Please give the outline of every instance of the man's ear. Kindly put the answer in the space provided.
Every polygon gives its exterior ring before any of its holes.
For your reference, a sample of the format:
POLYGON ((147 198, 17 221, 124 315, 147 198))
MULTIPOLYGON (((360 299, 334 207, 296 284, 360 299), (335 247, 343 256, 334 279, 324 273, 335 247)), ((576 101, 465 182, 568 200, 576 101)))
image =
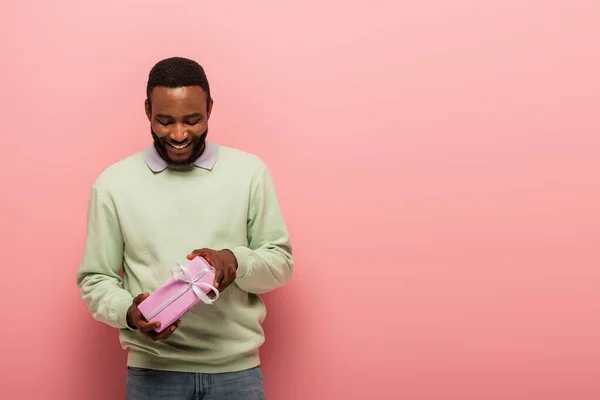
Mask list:
POLYGON ((207 119, 211 118, 210 117, 213 105, 213 103, 214 103, 212 98, 211 97, 210 102, 208 106, 207 113, 207 119))
POLYGON ((151 107, 149 102, 147 98, 145 101, 145 112, 147 117, 150 122, 151 120, 152 113, 151 111, 151 107))

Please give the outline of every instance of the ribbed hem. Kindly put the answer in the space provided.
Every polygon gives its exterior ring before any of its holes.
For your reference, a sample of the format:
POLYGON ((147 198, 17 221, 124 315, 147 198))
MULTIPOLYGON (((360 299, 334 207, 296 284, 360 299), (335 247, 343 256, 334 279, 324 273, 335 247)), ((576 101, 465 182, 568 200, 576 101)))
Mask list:
POLYGON ((131 367, 153 369, 167 371, 195 373, 227 373, 240 371, 256 367, 260 365, 260 359, 258 351, 252 353, 238 358, 234 361, 221 364, 204 364, 200 361, 190 362, 183 360, 179 360, 167 359, 151 355, 147 353, 140 352, 133 349, 129 351, 127 365, 131 367))

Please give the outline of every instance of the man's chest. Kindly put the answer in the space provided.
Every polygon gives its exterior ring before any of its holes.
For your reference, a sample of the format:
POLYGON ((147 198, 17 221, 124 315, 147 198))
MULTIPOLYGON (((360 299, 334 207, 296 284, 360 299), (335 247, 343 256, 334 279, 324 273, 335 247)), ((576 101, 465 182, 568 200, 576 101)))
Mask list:
POLYGON ((216 247, 239 241, 246 238, 247 227, 249 191, 247 187, 219 182, 219 184, 207 185, 150 185, 140 190, 132 190, 116 199, 118 216, 125 245, 138 249, 148 249, 175 243, 190 242, 197 246, 216 247))

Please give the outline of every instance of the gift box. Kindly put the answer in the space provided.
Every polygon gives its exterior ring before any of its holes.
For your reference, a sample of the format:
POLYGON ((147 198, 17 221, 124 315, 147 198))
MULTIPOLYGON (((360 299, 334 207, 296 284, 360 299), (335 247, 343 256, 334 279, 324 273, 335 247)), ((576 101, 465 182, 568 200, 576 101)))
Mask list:
POLYGON ((171 267, 172 278, 165 282, 138 305, 138 310, 149 323, 158 321, 162 324, 154 331, 161 332, 173 324, 182 316, 201 301, 206 304, 212 304, 219 296, 218 290, 212 286, 215 275, 215 270, 203 257, 196 257, 185 266, 178 263, 171 267), (212 299, 207 294, 212 290, 216 296, 212 299))

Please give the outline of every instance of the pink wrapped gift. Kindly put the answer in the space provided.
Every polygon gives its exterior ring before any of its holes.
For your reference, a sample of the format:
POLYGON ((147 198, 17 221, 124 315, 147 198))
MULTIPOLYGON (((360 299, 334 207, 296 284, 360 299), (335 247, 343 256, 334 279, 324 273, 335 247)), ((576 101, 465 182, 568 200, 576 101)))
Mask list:
POLYGON ((196 257, 185 266, 177 264, 171 268, 172 278, 164 283, 139 304, 138 308, 140 312, 149 323, 158 321, 162 324, 154 331, 161 332, 173 324, 182 316, 201 301, 207 304, 212 304, 219 296, 218 290, 212 286, 215 275, 215 270, 203 257, 196 257), (207 295, 212 290, 216 296, 212 299, 207 295))

